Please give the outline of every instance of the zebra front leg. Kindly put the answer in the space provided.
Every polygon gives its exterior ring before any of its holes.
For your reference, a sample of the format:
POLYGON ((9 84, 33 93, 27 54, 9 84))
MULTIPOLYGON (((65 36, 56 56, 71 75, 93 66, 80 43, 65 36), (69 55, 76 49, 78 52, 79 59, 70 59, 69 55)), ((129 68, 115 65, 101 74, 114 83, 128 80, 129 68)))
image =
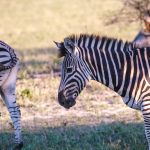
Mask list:
POLYGON ((145 133, 148 143, 149 150, 150 150, 150 100, 143 100, 142 107, 142 111, 144 120, 145 132, 145 133))

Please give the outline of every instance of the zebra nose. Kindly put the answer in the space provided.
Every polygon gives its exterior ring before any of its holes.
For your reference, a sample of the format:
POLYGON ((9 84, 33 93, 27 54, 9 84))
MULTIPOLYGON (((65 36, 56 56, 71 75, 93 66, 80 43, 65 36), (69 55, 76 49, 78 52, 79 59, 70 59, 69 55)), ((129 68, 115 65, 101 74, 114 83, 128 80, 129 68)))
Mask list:
POLYGON ((66 98, 63 93, 63 91, 60 91, 58 94, 58 100, 60 105, 68 109, 74 105, 75 105, 76 101, 75 103, 75 99, 71 98, 66 99, 66 98))

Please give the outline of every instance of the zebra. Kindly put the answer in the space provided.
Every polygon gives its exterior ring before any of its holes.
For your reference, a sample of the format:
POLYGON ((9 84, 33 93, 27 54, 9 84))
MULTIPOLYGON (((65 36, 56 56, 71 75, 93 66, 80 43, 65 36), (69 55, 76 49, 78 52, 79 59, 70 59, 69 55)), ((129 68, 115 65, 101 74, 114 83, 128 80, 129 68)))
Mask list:
POLYGON ((141 111, 143 115, 145 128, 145 132, 148 143, 149 149, 150 150, 150 48, 136 48, 133 42, 123 42, 123 40, 97 35, 91 34, 86 34, 74 35, 76 34, 64 38, 63 42, 55 42, 56 45, 59 51, 59 57, 64 57, 62 64, 61 73, 61 78, 60 85, 58 91, 58 98, 59 104, 68 109, 74 105, 75 105, 77 96, 78 96, 90 80, 94 80, 99 82, 103 84, 111 89, 117 93, 122 97, 125 104, 131 108, 136 109, 141 111))
POLYGON ((16 102, 16 93, 15 95, 16 87, 16 81, 18 69, 19 64, 19 60, 16 55, 14 49, 9 46, 9 45, 2 41, 0 41, 0 94, 4 103, 6 106, 9 112, 10 116, 12 120, 13 125, 15 132, 15 137, 14 135, 15 141, 15 145, 14 149, 21 149, 23 146, 22 136, 21 129, 21 116, 20 109, 16 102))

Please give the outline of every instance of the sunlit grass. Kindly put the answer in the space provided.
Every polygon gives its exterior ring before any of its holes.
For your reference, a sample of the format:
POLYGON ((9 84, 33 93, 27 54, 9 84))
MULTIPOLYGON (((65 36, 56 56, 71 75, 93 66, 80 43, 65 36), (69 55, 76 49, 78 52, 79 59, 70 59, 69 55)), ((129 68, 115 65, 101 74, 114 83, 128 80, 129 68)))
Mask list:
POLYGON ((6 0, 1 0, 1 15, 0 26, 1 40, 7 41, 10 44, 18 49, 28 50, 26 48, 37 48, 54 47, 53 40, 60 40, 69 34, 76 33, 81 33, 85 32, 92 33, 99 33, 108 35, 115 37, 122 38, 128 40, 132 40, 137 31, 139 27, 138 24, 131 24, 122 26, 125 23, 120 24, 121 26, 115 25, 106 26, 104 23, 106 22, 108 14, 109 14, 121 7, 121 4, 119 0, 111 0, 113 1, 107 0, 103 1, 101 0, 97 1, 93 0, 85 0, 79 1, 75 0, 69 1, 71 0, 54 0, 56 1, 42 0, 43 1, 37 0, 38 1, 31 0, 29 3, 28 0, 21 0, 23 1, 16 0, 12 1, 6 0))

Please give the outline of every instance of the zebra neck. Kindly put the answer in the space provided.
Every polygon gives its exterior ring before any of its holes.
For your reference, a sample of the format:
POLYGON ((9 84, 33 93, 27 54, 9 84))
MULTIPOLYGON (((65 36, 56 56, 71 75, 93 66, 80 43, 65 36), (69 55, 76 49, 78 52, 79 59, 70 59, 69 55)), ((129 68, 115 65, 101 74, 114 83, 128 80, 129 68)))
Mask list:
POLYGON ((84 61, 88 67, 92 75, 92 79, 96 80, 96 81, 100 82, 106 86, 112 89, 118 93, 118 92, 122 93, 119 91, 121 84, 120 86, 120 82, 123 78, 123 73, 126 66, 125 65, 127 60, 130 61, 130 59, 129 52, 128 54, 125 50, 126 48, 126 44, 125 44, 121 41, 114 41, 116 40, 109 41, 105 40, 107 41, 102 41, 97 43, 91 44, 91 48, 86 49, 86 50, 83 57, 84 59, 84 61), (96 45, 97 46, 92 46, 92 45, 96 45))

